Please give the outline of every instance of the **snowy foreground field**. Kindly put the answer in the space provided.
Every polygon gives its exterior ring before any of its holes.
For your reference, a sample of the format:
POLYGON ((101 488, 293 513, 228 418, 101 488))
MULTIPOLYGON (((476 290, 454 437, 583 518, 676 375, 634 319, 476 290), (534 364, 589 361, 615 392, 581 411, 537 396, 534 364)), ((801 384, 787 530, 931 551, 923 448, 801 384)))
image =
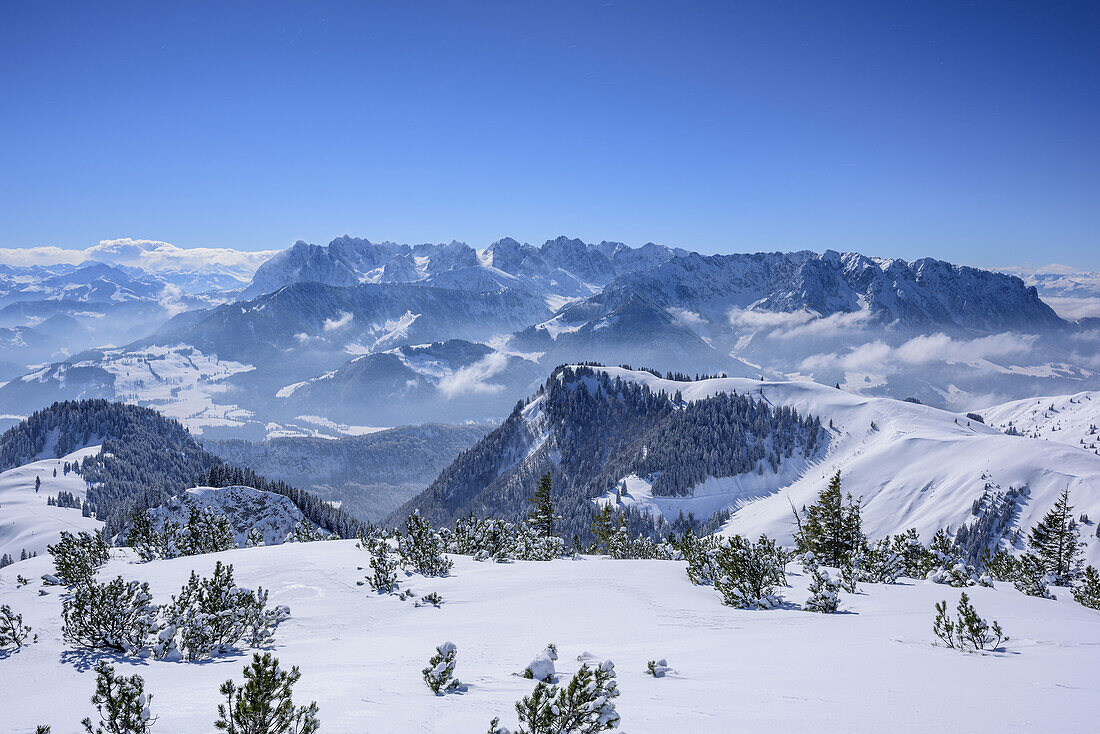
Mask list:
MULTIPOLYGON (((981 616, 998 621, 1011 638, 997 654, 966 654, 933 645, 933 604, 944 598, 953 609, 961 590, 924 581, 887 585, 862 584, 858 595, 841 595, 843 614, 825 615, 800 611, 808 581, 795 564, 788 565, 787 608, 752 612, 723 606, 714 588, 689 584, 683 562, 614 560, 592 557, 544 562, 480 563, 459 555, 449 578, 402 577, 402 588, 442 594, 442 607, 421 606, 356 585, 369 570, 368 555, 349 540, 244 549, 140 564, 128 549, 112 549, 112 560, 98 573, 101 581, 117 575, 150 582, 157 604, 178 592, 192 569, 209 576, 217 560, 234 565, 238 585, 269 589, 271 604, 289 604, 293 616, 277 629, 273 651, 284 666, 298 665, 303 676, 293 692, 296 704, 318 701, 322 732, 485 732, 492 716, 515 728, 514 702, 532 691, 533 682, 516 676, 550 641, 558 645, 558 673, 566 682, 586 655, 614 661, 621 693, 616 702, 625 732, 843 731, 848 732, 1095 732, 1100 686, 1100 613, 1078 605, 1066 591, 1055 601, 1025 596, 1006 584, 966 590, 981 616), (434 697, 420 676, 436 646, 448 640, 458 645, 457 676, 469 687, 463 692, 434 697), (675 671, 659 679, 644 674, 647 660, 664 658, 675 671)), ((0 731, 25 734, 45 722, 58 734, 78 731, 80 718, 92 714, 93 664, 106 657, 121 674, 140 674, 154 697, 155 732, 213 732, 220 683, 231 678, 238 682, 250 652, 197 663, 133 660, 71 650, 61 639, 61 588, 51 587, 41 596, 39 576, 53 570, 49 555, 0 569, 0 601, 13 607, 40 636, 40 642, 0 658, 0 731), (17 573, 33 580, 19 587, 17 573)))

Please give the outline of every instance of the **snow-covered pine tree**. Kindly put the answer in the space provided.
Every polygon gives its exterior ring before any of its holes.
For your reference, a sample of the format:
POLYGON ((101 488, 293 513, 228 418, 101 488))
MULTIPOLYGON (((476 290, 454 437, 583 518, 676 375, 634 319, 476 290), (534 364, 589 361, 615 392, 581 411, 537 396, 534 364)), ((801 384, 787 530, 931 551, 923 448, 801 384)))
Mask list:
POLYGON ((94 726, 90 716, 81 721, 86 734, 148 734, 158 717, 153 717, 150 710, 153 694, 144 694, 144 680, 139 676, 115 676, 113 667, 101 660, 94 669, 97 675, 96 691, 90 700, 95 706, 101 721, 94 726))
POLYGON ((120 576, 105 584, 91 581, 78 585, 71 595, 63 600, 63 637, 70 643, 85 648, 114 651, 133 656, 144 656, 153 637, 161 628, 157 619, 158 607, 153 604, 148 584, 125 580, 120 576))
POLYGON ((988 555, 983 565, 986 573, 996 581, 1008 582, 1015 580, 1018 574, 1017 559, 1009 553, 1002 549, 998 549, 994 554, 988 555))
POLYGON ((803 607, 805 610, 822 613, 835 613, 839 607, 839 594, 840 586, 839 582, 831 578, 829 572, 819 567, 813 569, 809 589, 810 595, 803 607))
POLYGON ((993 582, 988 577, 980 574, 971 566, 965 563, 948 530, 940 529, 935 533, 929 547, 925 563, 929 568, 927 578, 934 582, 958 588, 963 588, 976 585, 991 586, 993 582))
POLYGON ((781 602, 775 587, 786 585, 783 551, 774 542, 763 535, 755 544, 740 536, 735 535, 719 543, 715 553, 716 575, 714 585, 721 595, 725 604, 740 608, 773 608, 781 602))
POLYGON ((90 581, 94 576, 97 569, 109 559, 109 546, 103 536, 102 532, 97 530, 93 533, 83 531, 75 535, 67 531, 62 531, 58 543, 48 546, 48 550, 54 556, 55 576, 64 584, 71 587, 90 581))
POLYGON ((893 584, 900 577, 906 574, 906 566, 903 556, 893 538, 886 537, 880 540, 864 552, 864 562, 860 574, 860 579, 869 583, 878 583, 893 584))
POLYGON ((657 660, 648 660, 645 673, 655 678, 663 678, 668 672, 672 672, 672 668, 667 663, 667 659, 661 659, 657 660))
MULTIPOLYGON (((532 693, 516 704, 520 727, 514 734, 591 734, 617 728, 620 720, 613 700, 619 695, 614 665, 610 660, 594 667, 584 663, 565 687, 539 682, 532 693)), ((490 725, 489 734, 510 734, 509 730, 499 727, 499 719, 494 719, 490 725)))
POLYGON ((591 527, 591 531, 595 537, 596 541, 597 551, 601 550, 607 553, 610 542, 617 529, 614 520, 614 510, 611 504, 607 503, 601 507, 595 512, 591 527))
POLYGON ((402 564, 426 576, 445 576, 453 566, 453 562, 444 556, 446 545, 439 533, 421 517, 417 510, 406 519, 404 534, 399 537, 399 552, 402 564))
POLYGON ((260 647, 268 642, 279 623, 289 615, 289 609, 285 607, 267 608, 268 592, 261 587, 254 591, 236 585, 233 576, 233 565, 225 565, 217 561, 213 577, 199 577, 193 570, 188 582, 163 610, 167 628, 178 633, 179 641, 175 647, 164 639, 156 651, 158 657, 172 657, 175 648, 185 661, 201 659, 231 650, 242 640, 254 647, 260 647))
POLYGON ((216 729, 232 734, 313 734, 320 726, 317 703, 313 702, 308 706, 295 707, 292 698, 292 689, 301 677, 298 667, 294 665, 289 672, 282 670, 278 661, 268 653, 254 655, 252 664, 244 669, 245 682, 241 687, 228 680, 220 687, 221 694, 226 697, 226 703, 218 705, 219 718, 215 723, 216 729))
POLYGON ((822 564, 838 568, 844 565, 849 557, 859 549, 865 541, 861 528, 860 502, 841 492, 841 472, 837 471, 826 488, 820 492, 816 502, 805 510, 805 518, 796 517, 799 527, 796 537, 799 552, 812 552, 822 564))
POLYGON ((265 545, 264 533, 254 526, 248 530, 246 537, 246 547, 252 548, 255 547, 261 547, 265 545))
POLYGON ((1031 529, 1028 539, 1028 546, 1043 565, 1044 570, 1051 575, 1050 582, 1056 585, 1065 586, 1071 585, 1081 572, 1083 543, 1079 540, 1079 532, 1072 514, 1073 509, 1069 502, 1069 490, 1063 490, 1055 504, 1039 523, 1031 529))
POLYGON ((556 674, 555 661, 558 659, 557 646, 551 643, 542 651, 541 651, 523 671, 523 677, 549 683, 552 682, 556 674))
POLYGON ((1013 582, 1016 589, 1027 595, 1050 599, 1054 598, 1049 591, 1049 585, 1051 581, 1051 575, 1046 571, 1045 564, 1033 554, 1025 553, 1016 560, 1016 575, 1013 582))
POLYGON ((32 636, 32 628, 24 625, 22 615, 14 613, 10 607, 6 605, 0 605, 0 649, 8 647, 20 648, 30 636, 33 642, 37 642, 37 635, 32 636))
POLYGON ((430 659, 426 668, 421 671, 426 684, 437 696, 458 688, 461 684, 459 680, 453 676, 456 663, 457 650, 455 644, 449 641, 437 646, 436 653, 430 659))
POLYGON ((1090 608, 1100 610, 1100 574, 1095 567, 1089 565, 1084 571, 1074 589, 1074 598, 1081 604, 1090 608))
POLYGON ((232 526, 228 518, 210 507, 200 508, 192 505, 187 523, 180 534, 178 545, 183 555, 194 555, 218 552, 236 548, 236 541, 232 526))
POLYGON ((398 579, 397 572, 398 564, 385 537, 380 534, 360 539, 359 547, 367 550, 370 554, 370 566, 373 573, 366 578, 367 582, 376 592, 388 594, 396 591, 398 579))
POLYGON ((552 478, 550 472, 545 472, 539 479, 534 493, 528 500, 533 506, 527 517, 527 521, 536 532, 544 537, 550 537, 554 535, 555 519, 555 511, 552 496, 552 478))

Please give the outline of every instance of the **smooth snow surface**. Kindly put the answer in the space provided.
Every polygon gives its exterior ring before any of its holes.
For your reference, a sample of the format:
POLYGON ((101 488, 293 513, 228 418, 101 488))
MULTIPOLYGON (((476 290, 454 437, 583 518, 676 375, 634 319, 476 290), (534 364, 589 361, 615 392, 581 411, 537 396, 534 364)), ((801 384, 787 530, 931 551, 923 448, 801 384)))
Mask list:
POLYGON ((82 477, 73 471, 66 475, 63 471, 64 462, 76 462, 100 452, 101 446, 93 446, 76 451, 64 457, 40 460, 0 473, 0 555, 10 554, 14 560, 19 558, 22 550, 44 554, 48 545, 57 542, 62 531, 76 532, 101 528, 104 524, 94 518, 83 517, 80 509, 49 506, 46 499, 51 496, 56 497, 60 491, 67 491, 82 501, 86 498, 87 486, 82 477), (35 477, 41 477, 41 484, 38 494, 34 490, 35 477), (55 468, 58 476, 52 476, 55 468))
MULTIPOLYGON (((437 590, 445 600, 441 607, 420 607, 357 585, 368 558, 351 540, 275 546, 140 564, 122 549, 99 574, 150 581, 157 603, 178 592, 192 569, 209 576, 216 560, 232 563, 239 585, 270 589, 270 604, 289 604, 292 615, 276 632, 274 653, 283 667, 300 666, 302 677, 294 692, 296 704, 318 701, 322 733, 483 732, 494 715, 515 727, 514 701, 531 692, 535 682, 516 676, 547 643, 557 643, 557 674, 566 682, 579 666, 578 657, 614 660, 622 695, 616 700, 624 732, 776 732, 1095 732, 1095 702, 1100 696, 1100 614, 1070 601, 1029 598, 1010 588, 968 590, 980 614, 998 620, 1011 637, 1000 654, 965 654, 933 645, 934 602, 957 603, 960 590, 921 581, 892 586, 862 585, 859 595, 841 595, 846 614, 820 615, 791 608, 746 612, 723 606, 713 588, 690 585, 681 562, 582 559, 498 564, 458 557, 450 578, 402 577, 402 585, 420 595, 437 590), (450 639, 457 645, 456 675, 469 687, 465 693, 433 696, 420 675, 437 646, 450 639), (658 680, 645 673, 647 660, 664 658, 675 671, 658 680)), ((0 732, 27 734, 39 723, 51 723, 54 732, 76 732, 80 718, 93 713, 94 663, 106 656, 121 674, 140 674, 152 695, 157 732, 212 732, 223 680, 239 680, 250 653, 199 663, 121 660, 96 653, 71 651, 60 637, 61 591, 55 587, 39 597, 39 583, 17 588, 16 573, 35 579, 51 569, 50 559, 41 557, 0 570, 0 594, 39 634, 42 641, 0 659, 5 698, 0 732)), ((791 573, 784 597, 794 605, 805 601, 807 578, 791 573)))

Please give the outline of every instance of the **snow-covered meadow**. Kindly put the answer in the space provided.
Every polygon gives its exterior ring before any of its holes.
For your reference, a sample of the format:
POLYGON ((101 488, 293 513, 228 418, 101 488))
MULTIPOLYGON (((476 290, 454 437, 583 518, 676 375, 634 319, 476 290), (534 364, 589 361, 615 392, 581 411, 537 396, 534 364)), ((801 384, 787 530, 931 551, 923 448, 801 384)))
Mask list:
MULTIPOLYGON (((456 557, 450 577, 401 576, 401 587, 444 597, 440 608, 380 595, 357 583, 369 572, 368 554, 350 540, 244 549, 140 564, 130 550, 116 549, 98 577, 148 580, 158 604, 179 591, 192 569, 209 576, 217 560, 234 565, 238 585, 270 589, 270 604, 289 604, 292 616, 276 630, 274 652, 284 666, 299 665, 303 677, 295 688, 295 703, 318 702, 323 732, 484 732, 493 716, 515 727, 514 702, 532 691, 533 682, 516 675, 551 641, 558 647, 557 673, 565 680, 581 665, 577 658, 614 660, 621 692, 616 705, 627 733, 773 731, 917 732, 1094 731, 1100 686, 1100 612, 1081 607, 1064 591, 1056 601, 1024 596, 1007 584, 966 590, 981 616, 999 622, 1010 637, 1000 653, 967 654, 937 646, 931 629, 936 601, 958 602, 960 590, 921 580, 888 585, 862 584, 857 595, 842 594, 842 615, 813 614, 796 608, 807 597, 807 578, 791 563, 783 609, 739 610, 723 606, 714 589, 689 583, 682 562, 613 560, 595 557, 501 564, 456 557), (420 676, 431 654, 446 640, 458 645, 457 675, 466 691, 434 697, 420 676), (673 671, 661 679, 645 674, 646 661, 665 658, 673 671)), ((220 682, 240 679, 250 652, 194 663, 134 660, 72 649, 61 638, 61 588, 50 586, 42 596, 38 577, 52 569, 50 557, 41 557, 0 570, 0 596, 40 635, 40 642, 0 658, 5 701, 0 731, 24 734, 40 723, 52 723, 54 732, 73 732, 91 709, 95 663, 105 657, 122 673, 142 675, 152 699, 157 732, 213 731, 220 682), (17 573, 33 580, 27 587, 16 584, 17 573)))

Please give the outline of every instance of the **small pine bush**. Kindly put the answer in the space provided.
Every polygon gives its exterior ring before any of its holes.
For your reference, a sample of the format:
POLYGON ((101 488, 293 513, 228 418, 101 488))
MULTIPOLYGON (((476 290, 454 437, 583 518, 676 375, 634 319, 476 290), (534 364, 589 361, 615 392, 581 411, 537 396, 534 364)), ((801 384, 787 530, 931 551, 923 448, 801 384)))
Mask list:
POLYGON ((109 559, 109 547, 100 530, 93 533, 81 532, 75 535, 66 531, 62 531, 60 540, 55 544, 47 546, 54 558, 55 576, 60 582, 71 587, 89 581, 94 577, 96 570, 109 559))
POLYGON ((226 697, 226 703, 218 705, 219 718, 215 723, 215 728, 228 734, 312 734, 319 729, 317 702, 295 708, 292 698, 292 689, 301 676, 296 665, 288 672, 281 669, 278 661, 268 653, 254 654, 252 664, 244 669, 245 684, 238 686, 228 679, 220 688, 220 693, 226 697))
POLYGON ((457 689, 461 684, 459 680, 453 676, 456 663, 457 649, 453 642, 446 642, 436 648, 436 653, 429 661, 428 666, 421 671, 426 684, 437 695, 457 689))
POLYGON ((1090 565, 1086 568, 1074 590, 1074 598, 1081 604, 1090 608, 1100 610, 1100 574, 1095 567, 1090 565))
POLYGON ((803 607, 806 610, 821 613, 835 613, 839 607, 839 594, 840 586, 839 582, 831 578, 828 572, 819 567, 812 570, 812 578, 809 588, 810 596, 803 607))
POLYGON ((125 580, 120 576, 109 583, 88 582, 77 587, 71 596, 63 600, 63 638, 72 644, 90 649, 107 650, 140 657, 146 655, 153 636, 162 629, 157 619, 158 607, 153 604, 148 584, 125 580))
POLYGON ((150 715, 150 708, 153 696, 143 692, 144 682, 140 676, 115 676, 113 667, 101 661, 94 667, 97 674, 96 691, 90 701, 95 705, 101 721, 94 728, 91 718, 85 718, 82 722, 86 734, 148 734, 157 718, 150 715))
POLYGON ((37 635, 32 635, 32 628, 24 625, 22 615, 15 614, 8 605, 1 605, 0 610, 0 648, 11 647, 19 650, 29 637, 33 642, 37 642, 37 635))
POLYGON ((957 607, 957 619, 948 617, 946 600, 936 604, 936 616, 933 626, 934 633, 947 647, 960 650, 973 652, 987 650, 995 651, 1001 643, 1008 640, 997 622, 988 623, 978 615, 964 591, 957 607))

